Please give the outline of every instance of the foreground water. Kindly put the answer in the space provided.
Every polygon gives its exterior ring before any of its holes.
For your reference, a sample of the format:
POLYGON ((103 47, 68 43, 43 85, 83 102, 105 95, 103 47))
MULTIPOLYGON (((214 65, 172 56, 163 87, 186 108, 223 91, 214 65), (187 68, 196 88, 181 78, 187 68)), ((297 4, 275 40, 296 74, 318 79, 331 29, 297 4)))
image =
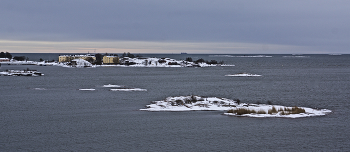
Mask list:
MULTIPOLYGON (((273 57, 227 57, 208 55, 148 55, 159 57, 171 57, 177 59, 184 59, 189 56, 194 59, 201 58, 208 60, 222 60, 228 64, 236 64, 234 67, 187 68, 131 68, 111 67, 89 68, 66 68, 51 66, 36 66, 2 65, 0 71, 8 69, 36 69, 46 75, 39 77, 0 77, 0 101, 1 105, 0 146, 0 151, 346 151, 350 150, 349 108, 350 72, 350 66, 349 55, 334 56, 324 55, 304 55, 304 57, 291 57, 291 55, 270 55, 273 57), (299 106, 330 109, 334 112, 326 116, 295 119, 273 118, 252 118, 228 116, 221 115, 223 112, 211 111, 176 112, 156 112, 138 111, 152 101, 161 100, 169 96, 191 95, 214 96, 234 99, 238 98, 243 102, 254 103, 258 102, 263 103, 270 101, 274 104, 289 106, 299 106), (147 92, 115 92, 101 86, 111 84, 147 89, 147 92), (244 72, 263 75, 261 77, 225 77, 226 74, 234 74, 244 72), (79 91, 83 88, 94 88, 96 91, 79 91)), ((38 54, 24 54, 31 59, 38 60, 38 54)), ((40 54, 42 59, 52 58, 53 54, 40 54)))

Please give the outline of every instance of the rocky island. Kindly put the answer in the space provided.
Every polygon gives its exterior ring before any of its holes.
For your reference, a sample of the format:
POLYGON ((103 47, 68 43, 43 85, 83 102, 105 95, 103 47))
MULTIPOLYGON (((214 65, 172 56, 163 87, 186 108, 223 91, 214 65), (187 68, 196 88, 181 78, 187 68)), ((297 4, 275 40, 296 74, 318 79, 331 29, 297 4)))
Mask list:
POLYGON ((237 116, 258 117, 271 117, 294 118, 306 117, 317 116, 323 116, 333 111, 326 109, 316 109, 305 107, 288 107, 279 105, 257 104, 240 103, 238 99, 234 100, 230 99, 214 97, 205 97, 195 96, 187 96, 169 97, 164 100, 160 101, 154 101, 144 109, 139 110, 146 111, 227 111, 222 114, 227 115, 237 116))
POLYGON ((35 70, 31 70, 27 69, 28 70, 8 70, 0 72, 0 76, 42 76, 45 74, 42 74, 42 73, 35 70))
POLYGON ((187 58, 184 60, 177 60, 169 58, 165 58, 147 57, 137 57, 135 58, 125 57, 121 59, 121 64, 116 66, 120 66, 139 67, 205 67, 218 66, 222 66, 223 64, 222 60, 221 62, 218 62, 214 60, 208 61, 207 61, 203 59, 199 59, 195 61, 192 61, 192 58, 187 58))

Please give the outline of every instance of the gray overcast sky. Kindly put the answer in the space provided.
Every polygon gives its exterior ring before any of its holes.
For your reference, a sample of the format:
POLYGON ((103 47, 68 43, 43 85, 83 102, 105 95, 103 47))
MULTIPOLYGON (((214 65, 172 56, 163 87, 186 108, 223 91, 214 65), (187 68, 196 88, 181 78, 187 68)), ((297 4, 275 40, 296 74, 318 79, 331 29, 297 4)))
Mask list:
POLYGON ((277 53, 349 53, 350 43, 350 1, 346 0, 244 0, 238 1, 234 0, 0 0, 0 51, 19 52, 83 52, 96 49, 97 51, 115 53, 128 51, 136 53, 177 53, 181 52, 196 53, 223 53, 227 54, 244 53, 256 53, 260 54, 277 53))

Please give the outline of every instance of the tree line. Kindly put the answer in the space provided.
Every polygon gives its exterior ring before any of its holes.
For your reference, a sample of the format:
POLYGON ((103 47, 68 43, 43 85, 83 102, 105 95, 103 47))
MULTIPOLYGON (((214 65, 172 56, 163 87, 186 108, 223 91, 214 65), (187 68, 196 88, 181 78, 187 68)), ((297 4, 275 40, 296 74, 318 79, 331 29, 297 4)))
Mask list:
POLYGON ((197 60, 193 61, 191 57, 187 57, 185 60, 185 61, 192 62, 196 63, 196 64, 200 63, 215 64, 222 64, 225 62, 221 61, 219 62, 215 60, 209 60, 211 61, 205 60, 201 58, 197 60))
POLYGON ((3 52, 0 53, 0 58, 5 58, 12 59, 12 55, 8 52, 5 53, 3 52))
POLYGON ((4 58, 13 59, 19 61, 29 60, 29 58, 24 56, 15 56, 13 57, 9 52, 3 53, 5 52, 0 52, 0 58, 4 58))

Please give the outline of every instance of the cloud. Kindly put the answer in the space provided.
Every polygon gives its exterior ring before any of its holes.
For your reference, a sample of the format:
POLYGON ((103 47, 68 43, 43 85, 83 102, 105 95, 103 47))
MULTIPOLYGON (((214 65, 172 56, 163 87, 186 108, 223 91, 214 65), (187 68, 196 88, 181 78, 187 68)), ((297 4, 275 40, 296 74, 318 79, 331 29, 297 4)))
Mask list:
MULTIPOLYGON (((214 42, 168 42, 146 41, 104 41, 100 42, 94 41, 75 41, 67 42, 45 41, 10 41, 2 40, 0 44, 3 50, 8 52, 19 53, 33 52, 42 53, 52 52, 61 53, 121 53, 125 52, 140 53, 176 53, 185 52, 193 54, 255 54, 260 54, 263 52, 267 52, 275 54, 279 54, 286 52, 300 53, 306 50, 310 50, 309 48, 305 47, 282 45, 264 44, 242 43, 214 42)), ((323 53, 321 52, 313 52, 316 53, 323 53)))
POLYGON ((69 0, 51 1, 35 1, 19 0, 15 1, 4 0, 0 2, 0 20, 5 22, 0 22, 0 39, 18 41, 55 41, 60 42, 75 41, 94 41, 98 42, 105 41, 162 42, 217 43, 234 43, 261 44, 281 46, 296 46, 330 51, 335 50, 344 52, 349 48, 350 30, 348 16, 349 12, 348 8, 350 1, 343 1, 339 0, 331 1, 322 0, 288 1, 267 0, 263 1, 246 1, 224 0, 213 1, 209 0, 171 0, 167 1, 159 0, 140 1, 136 0, 118 1, 69 0))

